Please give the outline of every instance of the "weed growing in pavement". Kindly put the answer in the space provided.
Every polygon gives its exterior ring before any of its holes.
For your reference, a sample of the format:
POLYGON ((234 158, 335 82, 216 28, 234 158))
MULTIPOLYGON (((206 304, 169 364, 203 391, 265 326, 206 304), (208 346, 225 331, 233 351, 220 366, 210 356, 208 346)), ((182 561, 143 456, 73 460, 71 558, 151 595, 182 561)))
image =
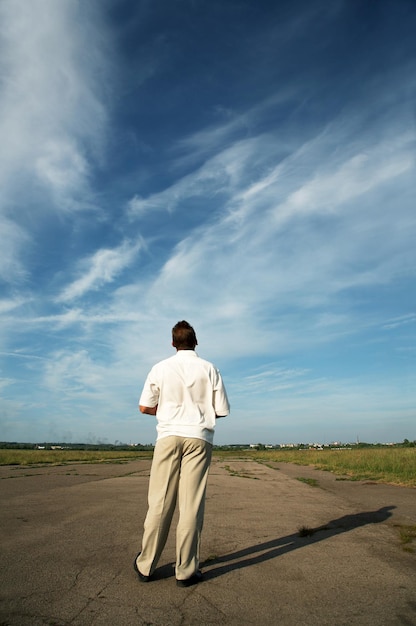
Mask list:
POLYGON ((314 487, 318 487, 319 485, 317 480, 312 478, 296 477, 296 481, 297 480, 304 483, 314 487))
POLYGON ((399 531, 399 535, 403 549, 408 552, 413 553, 416 551, 413 545, 411 545, 416 537, 416 525, 413 526, 409 525, 396 525, 399 531))
POLYGON ((258 480, 258 477, 244 473, 241 473, 241 472, 231 468, 229 465, 225 465, 224 468, 231 476, 235 476, 239 477, 248 478, 256 480, 258 480))

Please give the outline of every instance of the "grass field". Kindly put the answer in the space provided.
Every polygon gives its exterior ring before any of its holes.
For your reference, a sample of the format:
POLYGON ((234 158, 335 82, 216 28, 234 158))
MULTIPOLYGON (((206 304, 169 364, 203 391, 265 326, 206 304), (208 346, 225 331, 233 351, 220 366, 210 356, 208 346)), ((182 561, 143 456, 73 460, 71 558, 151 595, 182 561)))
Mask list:
POLYGON ((0 449, 0 465, 17 465, 28 466, 48 464, 52 464, 59 465, 78 462, 79 463, 95 463, 126 462, 140 458, 152 458, 152 451, 108 451, 66 450, 28 450, 0 449))
MULTIPOLYGON (((319 469, 330 471, 342 479, 357 480, 368 480, 405 486, 416 487, 416 448, 392 447, 390 448, 360 448, 316 451, 312 450, 280 450, 215 451, 215 455, 223 460, 235 458, 244 459, 252 459, 265 464, 287 462, 302 465, 311 465, 319 469)), ((125 463, 140 458, 149 459, 153 456, 151 451, 110 451, 44 450, 0 450, 0 465, 17 465, 28 466, 49 464, 62 465, 72 463, 125 463)))
POLYGON ((265 463, 270 462, 288 462, 303 465, 311 465, 322 470, 327 470, 346 479, 353 480, 368 480, 405 486, 416 487, 416 448, 394 447, 388 448, 360 448, 316 451, 312 450, 277 451, 273 450, 267 451, 260 451, 252 454, 253 458, 265 463))

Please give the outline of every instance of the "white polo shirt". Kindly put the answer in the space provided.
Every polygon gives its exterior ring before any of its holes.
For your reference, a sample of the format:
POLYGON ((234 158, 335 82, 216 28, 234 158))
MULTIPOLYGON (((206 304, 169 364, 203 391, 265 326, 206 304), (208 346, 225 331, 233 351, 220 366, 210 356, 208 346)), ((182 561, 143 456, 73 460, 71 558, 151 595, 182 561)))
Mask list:
POLYGON ((151 370, 147 377, 139 402, 141 406, 153 407, 157 406, 157 439, 172 435, 202 439, 212 444, 215 426, 216 416, 224 416, 228 415, 230 408, 226 392, 219 370, 211 363, 199 357, 194 350, 178 350, 175 355, 156 364, 151 370))

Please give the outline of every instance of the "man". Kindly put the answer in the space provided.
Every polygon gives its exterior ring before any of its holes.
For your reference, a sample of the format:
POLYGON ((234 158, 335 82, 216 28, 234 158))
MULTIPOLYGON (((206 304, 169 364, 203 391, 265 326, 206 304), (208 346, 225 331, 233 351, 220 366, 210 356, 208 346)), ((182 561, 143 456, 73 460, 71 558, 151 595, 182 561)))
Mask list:
POLYGON ((186 587, 198 583, 203 578, 199 568, 199 552, 204 513, 205 495, 216 419, 228 415, 230 407, 220 373, 213 364, 200 358, 195 351, 197 341, 194 329, 185 321, 180 321, 172 328, 172 344, 176 351, 175 355, 156 364, 147 376, 139 403, 140 412, 157 416, 157 437, 150 476, 148 499, 149 507, 145 521, 141 552, 134 561, 134 568, 141 582, 148 582, 153 574, 167 539, 177 499, 179 504, 179 519, 176 532, 176 579, 178 587, 186 587))

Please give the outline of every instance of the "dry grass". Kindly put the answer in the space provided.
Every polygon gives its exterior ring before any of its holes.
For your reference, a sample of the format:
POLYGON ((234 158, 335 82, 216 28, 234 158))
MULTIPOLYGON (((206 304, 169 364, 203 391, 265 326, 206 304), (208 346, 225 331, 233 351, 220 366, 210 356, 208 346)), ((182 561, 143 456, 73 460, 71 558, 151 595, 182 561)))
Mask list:
MULTIPOLYGON (((318 469, 327 470, 349 480, 368 480, 412 487, 416 487, 416 448, 391 447, 387 448, 359 448, 336 450, 325 449, 321 451, 309 450, 296 450, 234 451, 227 452, 219 451, 215 454, 223 461, 234 459, 244 460, 253 459, 266 464, 274 464, 284 462, 295 463, 299 465, 312 465, 318 469)), ((127 451, 45 450, 0 450, 0 465, 19 465, 28 466, 48 464, 61 465, 71 463, 103 463, 126 462, 140 458, 151 459, 152 451, 127 451)))
POLYGON ((4 449, 0 451, 0 465, 11 465, 28 466, 49 464, 56 465, 62 465, 70 463, 119 463, 126 462, 140 458, 152 458, 152 452, 142 451, 138 452, 132 451, 108 451, 66 450, 14 450, 4 449))
POLYGON ((411 526, 407 525, 396 525, 399 531, 400 540, 404 551, 408 552, 413 553, 415 552, 415 548, 412 544, 414 539, 416 539, 416 525, 411 526))
POLYGON ((308 450, 281 451, 277 450, 258 451, 249 454, 257 460, 264 462, 288 462, 303 465, 312 465, 321 470, 327 470, 351 480, 366 480, 412 487, 416 487, 416 448, 394 447, 388 448, 359 448, 336 450, 329 449, 320 451, 308 450))

